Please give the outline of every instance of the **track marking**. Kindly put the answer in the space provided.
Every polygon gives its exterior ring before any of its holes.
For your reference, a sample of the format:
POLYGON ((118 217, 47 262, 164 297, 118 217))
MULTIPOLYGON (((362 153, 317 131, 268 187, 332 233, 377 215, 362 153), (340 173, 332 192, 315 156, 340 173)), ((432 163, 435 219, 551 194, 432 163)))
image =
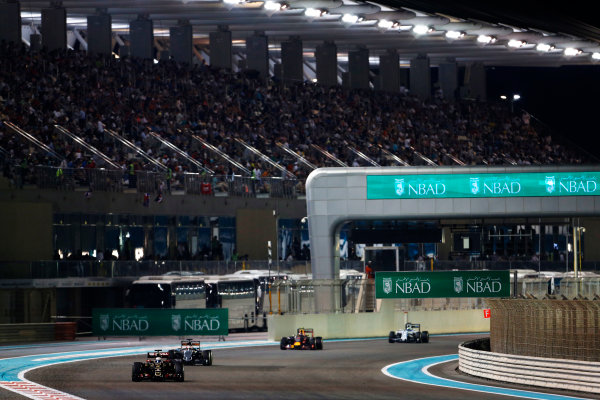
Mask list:
POLYGON ((567 396, 523 390, 468 383, 435 376, 428 369, 439 364, 458 359, 458 354, 453 354, 449 355, 423 358, 392 364, 381 369, 382 373, 393 378, 427 385, 459 389, 508 396, 539 400, 591 400, 588 398, 567 396))
POLYGON ((47 387, 28 381, 7 381, 5 382, 0 382, 0 387, 31 399, 38 400, 84 400, 82 398, 47 387))
MULTIPOLYGON (((10 391, 34 400, 85 400, 83 398, 53 389, 28 380, 24 377, 26 373, 34 369, 59 364, 94 359, 143 354, 161 347, 168 348, 177 348, 181 344, 170 345, 162 343, 145 346, 88 351, 80 351, 55 354, 37 355, 0 359, 0 387, 10 391)), ((276 342, 260 340, 252 341, 239 341, 224 343, 208 343, 202 345, 202 349, 232 348, 258 346, 276 345, 276 342)))

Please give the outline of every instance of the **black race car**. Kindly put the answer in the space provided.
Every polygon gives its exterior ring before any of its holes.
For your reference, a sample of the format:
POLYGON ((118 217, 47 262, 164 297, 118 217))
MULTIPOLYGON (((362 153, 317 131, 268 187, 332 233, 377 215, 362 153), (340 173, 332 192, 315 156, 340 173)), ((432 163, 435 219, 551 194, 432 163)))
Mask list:
POLYGON ((189 339, 181 341, 181 348, 176 350, 176 357, 182 360, 184 365, 199 365, 208 366, 212 365, 213 358, 212 354, 212 350, 201 350, 199 341, 193 341, 192 339, 189 339))
POLYGON ((405 329, 394 331, 390 331, 388 339, 389 343, 429 343, 429 335, 428 331, 421 331, 420 324, 410 323, 410 322, 405 324, 405 329))
POLYGON ((157 351, 147 353, 147 358, 146 362, 134 362, 132 368, 132 381, 136 382, 144 380, 152 380, 156 381, 173 380, 179 382, 184 382, 184 372, 183 363, 180 359, 174 358, 174 354, 173 351, 163 352, 160 350, 155 350, 157 351))
POLYGON ((282 337, 280 343, 280 349, 283 350, 289 349, 302 350, 322 350, 323 346, 322 337, 314 337, 314 333, 313 329, 302 328, 298 328, 295 336, 282 337))

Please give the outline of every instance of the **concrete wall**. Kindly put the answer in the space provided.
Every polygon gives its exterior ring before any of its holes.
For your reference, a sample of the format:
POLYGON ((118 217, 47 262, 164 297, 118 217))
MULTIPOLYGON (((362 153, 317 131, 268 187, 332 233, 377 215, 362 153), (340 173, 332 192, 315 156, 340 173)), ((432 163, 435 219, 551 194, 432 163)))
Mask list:
POLYGON ((0 201, 0 220, 2 224, 0 231, 0 261, 50 260, 53 256, 53 244, 52 240, 53 224, 52 204, 45 202, 36 203, 26 202, 21 203, 0 201))
POLYGON ((431 334, 454 333, 487 332, 490 326, 489 319, 483 319, 483 310, 414 311, 404 312, 395 310, 391 302, 383 300, 379 312, 367 313, 327 314, 304 314, 272 315, 268 316, 268 339, 279 341, 281 337, 293 335, 299 327, 313 328, 316 336, 321 336, 325 339, 344 338, 378 337, 387 336, 391 330, 396 330, 404 327, 405 322, 421 323, 421 330, 427 330, 431 334))

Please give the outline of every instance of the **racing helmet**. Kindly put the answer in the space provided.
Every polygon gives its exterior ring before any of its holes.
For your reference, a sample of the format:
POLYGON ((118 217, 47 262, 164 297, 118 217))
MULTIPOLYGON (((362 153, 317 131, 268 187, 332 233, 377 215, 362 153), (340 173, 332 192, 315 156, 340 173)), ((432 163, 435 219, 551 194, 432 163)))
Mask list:
POLYGON ((157 355, 156 360, 155 358, 155 363, 160 364, 162 361, 162 357, 161 359, 160 355, 157 355))

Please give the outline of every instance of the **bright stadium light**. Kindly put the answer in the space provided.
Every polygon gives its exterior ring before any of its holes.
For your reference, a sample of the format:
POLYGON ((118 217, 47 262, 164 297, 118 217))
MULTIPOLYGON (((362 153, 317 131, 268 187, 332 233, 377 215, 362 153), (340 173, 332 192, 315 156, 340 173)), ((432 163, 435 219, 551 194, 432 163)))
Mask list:
POLYGON ((519 40, 511 39, 513 40, 509 40, 508 45, 509 47, 514 48, 519 48, 525 45, 526 43, 526 42, 519 40))
POLYGON ((412 28, 413 32, 418 35, 422 35, 427 33, 432 32, 432 29, 429 27, 425 25, 417 25, 412 28))
POLYGON ((349 24, 353 24, 357 22, 358 22, 359 18, 357 15, 351 14, 344 14, 342 18, 342 21, 349 24))
POLYGON ((564 51, 564 55, 569 57, 574 56, 580 55, 583 52, 579 49, 573 48, 566 48, 564 51))
POLYGON ((513 101, 516 101, 520 99, 522 97, 518 94, 514 94, 513 97, 513 101))
POLYGON ((381 20, 379 20, 378 24, 377 24, 379 28, 386 29, 391 29, 395 22, 383 19, 381 20))
POLYGON ((479 43, 486 44, 490 44, 496 42, 496 38, 492 36, 486 35, 479 35, 477 39, 478 44, 479 43))
POLYGON ((278 2, 270 1, 266 1, 263 6, 265 10, 272 11, 279 11, 281 8, 281 4, 278 2))
POLYGON ((539 43, 536 47, 536 50, 542 52, 548 52, 553 50, 556 48, 552 45, 551 45, 543 43, 539 43))
POLYGON ((445 35, 446 38, 453 40, 459 39, 464 37, 465 35, 465 33, 464 32, 456 31, 447 31, 445 35))
POLYGON ((305 16, 309 17, 314 18, 320 17, 328 13, 327 12, 326 10, 311 8, 307 8, 305 11, 305 16))

